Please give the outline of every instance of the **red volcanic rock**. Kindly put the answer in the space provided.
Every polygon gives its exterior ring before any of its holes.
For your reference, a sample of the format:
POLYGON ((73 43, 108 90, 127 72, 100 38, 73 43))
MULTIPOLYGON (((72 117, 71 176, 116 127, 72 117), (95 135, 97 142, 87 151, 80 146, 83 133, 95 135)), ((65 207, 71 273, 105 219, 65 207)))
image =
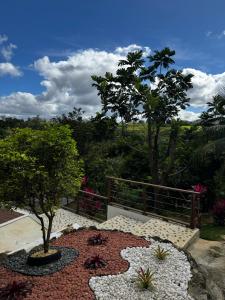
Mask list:
POLYGON ((94 294, 89 286, 89 280, 92 276, 116 274, 126 272, 130 264, 120 256, 120 251, 128 247, 148 247, 149 243, 144 239, 131 234, 117 231, 95 230, 84 229, 71 233, 65 235, 54 241, 51 245, 58 246, 73 247, 79 251, 79 257, 73 262, 60 271, 50 275, 42 276, 28 276, 13 272, 3 267, 0 267, 0 287, 3 287, 14 280, 23 281, 29 280, 33 285, 32 294, 28 295, 26 299, 33 300, 37 299, 42 300, 48 299, 61 300, 90 300, 95 299, 94 294), (88 257, 89 258, 96 255, 100 255, 107 263, 105 267, 94 270, 86 269, 84 267, 84 263, 88 257), (87 239, 98 233, 101 232, 102 236, 109 239, 105 245, 91 246, 87 244, 87 239))

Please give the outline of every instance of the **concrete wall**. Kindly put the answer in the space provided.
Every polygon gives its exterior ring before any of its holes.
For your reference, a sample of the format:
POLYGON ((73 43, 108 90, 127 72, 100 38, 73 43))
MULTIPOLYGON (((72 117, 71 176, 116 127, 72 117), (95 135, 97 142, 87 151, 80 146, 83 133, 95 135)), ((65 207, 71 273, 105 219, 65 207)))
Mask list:
POLYGON ((135 219, 139 221, 145 222, 149 220, 150 220, 150 216, 144 215, 138 212, 129 210, 123 208, 118 206, 108 205, 107 210, 107 220, 119 215, 123 215, 123 216, 135 219))

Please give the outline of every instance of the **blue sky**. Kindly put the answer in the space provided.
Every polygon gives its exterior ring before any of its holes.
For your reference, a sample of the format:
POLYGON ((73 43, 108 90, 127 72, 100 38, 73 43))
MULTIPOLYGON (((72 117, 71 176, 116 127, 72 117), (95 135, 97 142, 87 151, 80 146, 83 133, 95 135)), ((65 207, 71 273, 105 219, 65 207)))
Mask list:
MULTIPOLYGON (((22 0, 8 0, 1 2, 0 7, 1 12, 0 25, 0 53, 0 114, 17 115, 30 115, 41 114, 48 109, 52 115, 67 111, 75 105, 84 103, 89 114, 99 108, 97 99, 88 101, 88 96, 93 97, 91 90, 83 90, 83 95, 78 86, 75 90, 74 85, 81 85, 85 75, 90 77, 83 63, 81 73, 83 69, 83 76, 77 75, 78 70, 68 73, 77 66, 77 61, 82 58, 93 61, 100 65, 96 68, 96 72, 103 72, 107 68, 114 70, 115 58, 109 55, 118 55, 115 49, 119 47, 127 47, 131 45, 137 45, 141 47, 148 47, 152 50, 159 49, 168 46, 176 50, 176 66, 185 70, 194 69, 195 85, 191 95, 193 102, 190 110, 196 113, 201 110, 219 86, 225 84, 225 50, 225 0, 188 0, 157 1, 145 0, 85 0, 81 1, 75 0, 22 0), (110 61, 101 65, 103 50, 110 61), (52 90, 60 88, 58 95, 53 95, 52 90), (68 100, 59 99, 65 92, 68 100), (66 83, 66 86, 60 85, 59 80, 66 83), (42 110, 34 110, 41 105, 43 106, 42 110), (43 61, 43 57, 47 57, 49 61, 43 61), (26 112, 25 106, 30 107, 26 112), (87 49, 94 49, 86 53, 87 49), (66 64, 65 71, 62 64, 66 64), (74 75, 74 83, 71 76, 74 75), (3 48, 8 51, 2 52, 3 48), (80 57, 78 53, 85 56, 80 57), (67 61, 70 55, 71 60, 67 61), (59 76, 57 81, 55 76, 59 76)), ((88 88, 89 79, 84 85, 88 88)), ((89 69, 94 70, 93 65, 89 69)))

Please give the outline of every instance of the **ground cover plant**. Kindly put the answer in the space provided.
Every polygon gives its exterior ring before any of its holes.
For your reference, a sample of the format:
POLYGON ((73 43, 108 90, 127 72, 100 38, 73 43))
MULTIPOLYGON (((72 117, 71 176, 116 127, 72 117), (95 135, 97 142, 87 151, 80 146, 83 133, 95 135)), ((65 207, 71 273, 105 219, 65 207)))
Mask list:
POLYGON ((93 236, 88 239, 88 245, 94 245, 92 246, 99 245, 104 245, 108 240, 108 238, 107 237, 103 237, 101 233, 99 233, 93 236))
POLYGON ((106 262, 102 257, 99 256, 101 255, 96 255, 94 256, 93 256, 87 259, 84 264, 85 268, 90 269, 95 269, 105 267, 107 263, 106 262))
POLYGON ((14 282, 10 283, 4 287, 0 288, 0 299, 3 300, 21 300, 25 298, 29 295, 32 294, 32 283, 28 281, 21 282, 13 281, 14 282))
POLYGON ((154 272, 151 272, 149 268, 146 269, 148 270, 144 270, 143 268, 139 268, 141 269, 137 271, 137 276, 136 280, 141 289, 151 289, 155 286, 153 285, 154 279, 154 272))
POLYGON ((160 260, 165 260, 168 255, 170 254, 169 251, 162 248, 158 245, 157 249, 155 251, 155 256, 160 260))

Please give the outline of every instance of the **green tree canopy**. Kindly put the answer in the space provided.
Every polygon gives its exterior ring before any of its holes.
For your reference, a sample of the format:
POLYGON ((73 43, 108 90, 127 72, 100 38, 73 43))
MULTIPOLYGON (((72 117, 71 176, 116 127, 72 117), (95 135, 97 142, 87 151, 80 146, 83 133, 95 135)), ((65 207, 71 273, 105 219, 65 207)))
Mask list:
POLYGON ((104 77, 100 76, 92 76, 93 84, 97 89, 102 101, 103 112, 110 112, 122 119, 122 124, 143 117, 147 120, 148 127, 147 142, 148 140, 150 174, 154 183, 163 183, 174 166, 175 153, 177 137, 179 132, 179 123, 175 124, 175 119, 181 109, 185 109, 189 104, 189 99, 187 96, 187 90, 192 87, 191 79, 193 75, 189 74, 185 75, 181 70, 174 69, 170 66, 174 63, 173 57, 176 52, 167 48, 160 51, 156 51, 146 59, 145 58, 142 51, 128 53, 127 58, 119 62, 116 74, 106 73, 104 77), (166 152, 163 156, 163 173, 160 169, 159 154, 159 140, 161 127, 172 122, 170 138, 166 152))
POLYGON ((49 242, 52 224, 56 209, 60 207, 62 197, 74 197, 80 188, 81 180, 83 176, 82 167, 82 162, 79 157, 75 142, 71 136, 71 130, 66 126, 58 126, 50 124, 43 130, 33 130, 28 128, 15 130, 10 136, 0 141, 0 204, 6 207, 25 208, 31 210, 41 222, 43 235, 44 249, 47 253, 49 246, 49 242), (45 214, 49 222, 47 230, 45 228, 42 213, 45 214))

